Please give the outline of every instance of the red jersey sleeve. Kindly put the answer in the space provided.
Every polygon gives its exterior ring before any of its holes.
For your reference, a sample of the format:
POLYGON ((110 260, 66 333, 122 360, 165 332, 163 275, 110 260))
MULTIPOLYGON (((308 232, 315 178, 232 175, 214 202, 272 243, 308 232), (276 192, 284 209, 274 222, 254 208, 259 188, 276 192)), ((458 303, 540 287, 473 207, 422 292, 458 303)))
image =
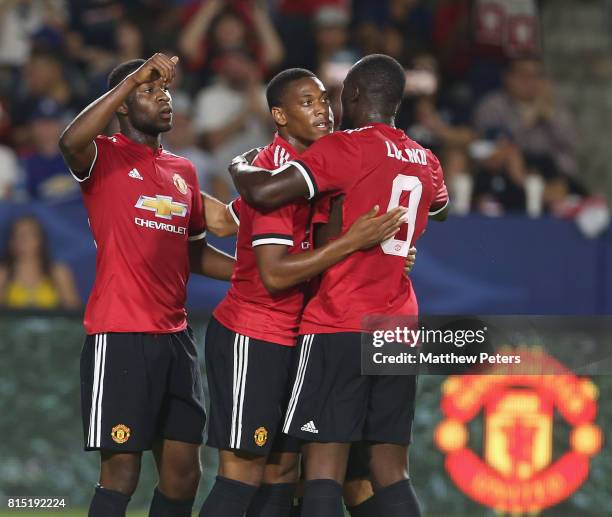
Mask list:
POLYGON ((230 202, 227 206, 230 214, 238 227, 240 224, 240 212, 242 201, 240 196, 230 202))
POLYGON ((357 145, 354 134, 346 132, 337 132, 320 139, 312 145, 296 159, 288 163, 298 168, 308 185, 309 193, 308 199, 313 199, 318 193, 343 191, 351 184, 356 175, 355 171, 361 166, 361 146, 357 145))
POLYGON ((293 235, 294 223, 295 204, 290 204, 273 211, 264 213, 254 210, 252 222, 252 247, 269 244, 278 244, 292 247, 294 243, 293 235))
POLYGON ((195 168, 193 164, 189 161, 190 168, 191 170, 190 185, 192 189, 192 205, 189 223, 189 240, 192 241, 204 238, 206 233, 206 223, 204 210, 199 185, 195 168))
POLYGON ((449 202, 449 197, 446 185, 445 184, 443 170, 438 158, 429 150, 427 150, 428 162, 430 165, 435 193, 429 210, 429 215, 435 215, 445 209, 449 202))
POLYGON ((76 181, 80 183, 82 189, 85 191, 91 190, 95 185, 100 183, 112 168, 112 161, 113 152, 112 147, 114 144, 114 138, 103 135, 98 135, 94 140, 95 152, 94 159, 86 175, 82 178, 77 176, 74 171, 70 170, 70 172, 76 181))
MULTIPOLYGON (((264 213, 253 208, 252 227, 252 246, 256 246, 270 244, 276 244, 285 245, 290 247, 294 245, 293 232, 294 234, 294 222, 295 204, 289 204, 276 210, 264 213)), ((274 169, 274 161, 269 147, 260 152, 253 161, 253 165, 270 169, 274 169)), ((283 165, 286 169, 287 164, 283 165)))

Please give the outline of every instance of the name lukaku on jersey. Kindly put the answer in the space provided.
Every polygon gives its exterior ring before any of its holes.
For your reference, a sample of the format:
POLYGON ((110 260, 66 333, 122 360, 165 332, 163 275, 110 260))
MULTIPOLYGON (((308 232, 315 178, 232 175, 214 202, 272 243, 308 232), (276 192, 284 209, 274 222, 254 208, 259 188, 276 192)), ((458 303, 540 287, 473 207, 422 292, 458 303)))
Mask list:
MULTIPOLYGON (((173 201, 171 196, 157 195, 153 197, 141 195, 134 207, 155 213, 155 217, 170 220, 175 216, 185 218, 188 210, 188 205, 173 201)), ((161 230, 181 235, 187 234, 187 227, 178 226, 153 220, 135 217, 134 222, 139 226, 161 230)))

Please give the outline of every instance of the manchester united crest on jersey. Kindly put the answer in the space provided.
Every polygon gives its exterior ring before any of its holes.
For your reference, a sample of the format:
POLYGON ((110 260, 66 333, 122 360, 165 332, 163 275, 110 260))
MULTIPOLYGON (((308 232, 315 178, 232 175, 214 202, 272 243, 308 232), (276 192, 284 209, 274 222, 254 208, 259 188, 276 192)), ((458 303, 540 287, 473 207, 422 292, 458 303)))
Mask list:
POLYGON ((179 191, 183 194, 187 194, 188 189, 187 184, 183 178, 182 176, 177 173, 175 173, 173 177, 173 180, 174 184, 179 191))

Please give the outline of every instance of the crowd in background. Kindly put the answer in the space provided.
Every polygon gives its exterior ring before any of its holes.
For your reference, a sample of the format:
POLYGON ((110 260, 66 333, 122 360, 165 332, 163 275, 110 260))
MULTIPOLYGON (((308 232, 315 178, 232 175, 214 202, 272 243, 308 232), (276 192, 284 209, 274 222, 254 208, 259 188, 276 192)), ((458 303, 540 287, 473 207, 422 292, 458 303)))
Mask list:
MULTIPOLYGON (((226 202, 235 194, 225 167, 235 155, 270 141, 273 129, 265 98, 265 82, 283 68, 297 66, 314 70, 333 94, 334 109, 338 110, 340 86, 349 67, 363 55, 380 51, 398 59, 406 69, 406 96, 396 124, 442 159, 456 215, 474 212, 494 216, 511 213, 570 215, 588 198, 577 163, 577 131, 571 114, 560 102, 542 60, 538 1, 532 0, 218 0, 3 0, 0 4, 0 199, 21 202, 42 201, 50 204, 80 202, 79 188, 68 173, 56 144, 62 129, 83 107, 106 91, 106 76, 121 61, 147 57, 158 51, 181 57, 178 76, 172 87, 175 126, 164 138, 164 147, 195 162, 202 188, 226 202)), ((0 292, 11 254, 26 253, 8 242, 0 245, 6 256, 0 268, 0 292)), ((65 274, 54 299, 66 307, 74 303, 65 274)), ((63 276, 40 257, 41 274, 63 276)))

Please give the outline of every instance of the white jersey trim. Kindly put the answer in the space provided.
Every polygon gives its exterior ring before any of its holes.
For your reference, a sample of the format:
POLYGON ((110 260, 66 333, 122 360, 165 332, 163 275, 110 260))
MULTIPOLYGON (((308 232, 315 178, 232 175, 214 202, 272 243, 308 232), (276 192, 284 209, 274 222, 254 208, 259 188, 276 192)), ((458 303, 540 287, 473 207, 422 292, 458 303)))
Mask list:
POLYGON ((256 239, 252 241, 252 246, 254 247, 262 245, 277 244, 292 247, 294 244, 293 240, 280 238, 262 238, 260 239, 256 239))
POLYGON ((203 239, 206 235, 206 231, 203 231, 202 233, 188 237, 188 241, 195 241, 203 239))
POLYGON ((234 208, 234 201, 231 201, 227 206, 227 208, 236 225, 240 227, 240 221, 238 216, 234 208))
POLYGON ((94 158, 91 164, 86 177, 82 178, 76 175, 76 174, 73 170, 69 168, 69 171, 73 177, 77 182, 82 183, 86 181, 86 180, 90 178, 98 156, 98 148, 96 143, 94 139, 94 141, 95 153, 94 158))
MULTIPOLYGON (((295 161, 290 161, 282 167, 286 168, 289 166, 295 166, 299 170, 303 177, 308 187, 309 193, 307 199, 312 199, 315 195, 315 188, 310 176, 304 167, 299 163, 295 161)), ((277 170, 272 173, 280 172, 280 168, 277 170)))
POLYGON ((447 199, 445 204, 440 209, 433 211, 429 211, 428 215, 431 216, 436 215, 441 212, 448 207, 450 199, 447 199))

